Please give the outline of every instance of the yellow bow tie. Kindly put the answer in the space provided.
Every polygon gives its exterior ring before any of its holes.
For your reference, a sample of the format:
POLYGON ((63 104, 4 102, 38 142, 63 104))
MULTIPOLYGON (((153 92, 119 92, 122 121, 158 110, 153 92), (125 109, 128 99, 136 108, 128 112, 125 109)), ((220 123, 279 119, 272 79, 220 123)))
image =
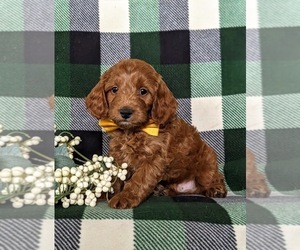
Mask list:
MULTIPOLYGON (((150 120, 141 130, 145 132, 150 135, 154 136, 158 136, 159 130, 159 128, 157 124, 155 124, 153 120, 150 120)), ((111 120, 109 119, 102 119, 104 120, 99 120, 99 124, 105 131, 106 132, 110 132, 118 129, 119 127, 118 125, 111 120)))

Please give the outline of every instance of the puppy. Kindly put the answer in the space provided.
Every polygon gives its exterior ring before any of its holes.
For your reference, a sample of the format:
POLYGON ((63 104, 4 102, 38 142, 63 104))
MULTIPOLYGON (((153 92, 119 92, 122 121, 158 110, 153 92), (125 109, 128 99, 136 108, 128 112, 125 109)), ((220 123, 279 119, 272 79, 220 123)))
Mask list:
POLYGON ((113 208, 132 208, 137 206, 154 192, 160 195, 193 194, 199 194, 209 197, 225 197, 227 193, 223 175, 218 172, 216 153, 201 139, 196 128, 188 124, 176 115, 177 101, 160 76, 152 66, 141 60, 135 59, 121 60, 102 75, 99 82, 91 91, 86 98, 86 106, 90 113, 98 119, 104 120, 108 119, 116 125, 115 129, 109 133, 110 139, 110 153, 118 163, 127 162, 129 166, 127 180, 123 187, 118 183, 114 186, 115 193, 108 205, 113 208), (147 127, 152 133, 147 133, 147 127))

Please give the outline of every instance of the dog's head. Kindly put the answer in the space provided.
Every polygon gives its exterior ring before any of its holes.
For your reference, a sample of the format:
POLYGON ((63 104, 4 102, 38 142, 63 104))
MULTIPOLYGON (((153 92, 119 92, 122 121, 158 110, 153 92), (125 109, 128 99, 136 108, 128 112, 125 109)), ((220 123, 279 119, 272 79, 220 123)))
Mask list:
POLYGON ((141 60, 135 59, 128 59, 121 61, 113 66, 102 75, 99 82, 91 91, 86 98, 86 106, 92 115, 99 119, 104 119, 108 118, 114 121, 120 128, 129 129, 141 126, 147 123, 152 118, 157 125, 164 125, 176 114, 177 103, 175 98, 162 79, 162 77, 156 72, 152 66, 141 60))

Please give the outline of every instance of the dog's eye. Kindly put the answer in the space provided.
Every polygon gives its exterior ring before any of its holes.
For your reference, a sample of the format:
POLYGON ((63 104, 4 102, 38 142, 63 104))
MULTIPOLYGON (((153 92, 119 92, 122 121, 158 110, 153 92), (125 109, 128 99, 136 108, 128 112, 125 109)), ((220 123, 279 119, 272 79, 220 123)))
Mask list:
POLYGON ((115 86, 113 87, 112 87, 111 91, 113 94, 117 93, 118 89, 119 88, 115 86))
POLYGON ((148 92, 149 91, 145 88, 141 88, 139 91, 139 94, 143 96, 147 94, 148 92))

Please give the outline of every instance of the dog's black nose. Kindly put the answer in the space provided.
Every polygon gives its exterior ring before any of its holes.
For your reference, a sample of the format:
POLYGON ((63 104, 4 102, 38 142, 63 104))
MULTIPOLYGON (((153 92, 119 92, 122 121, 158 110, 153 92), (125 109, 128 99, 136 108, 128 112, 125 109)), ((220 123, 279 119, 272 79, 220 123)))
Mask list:
POLYGON ((122 108, 121 110, 120 108, 120 113, 122 117, 122 118, 126 119, 130 118, 133 112, 133 110, 129 108, 122 108))

